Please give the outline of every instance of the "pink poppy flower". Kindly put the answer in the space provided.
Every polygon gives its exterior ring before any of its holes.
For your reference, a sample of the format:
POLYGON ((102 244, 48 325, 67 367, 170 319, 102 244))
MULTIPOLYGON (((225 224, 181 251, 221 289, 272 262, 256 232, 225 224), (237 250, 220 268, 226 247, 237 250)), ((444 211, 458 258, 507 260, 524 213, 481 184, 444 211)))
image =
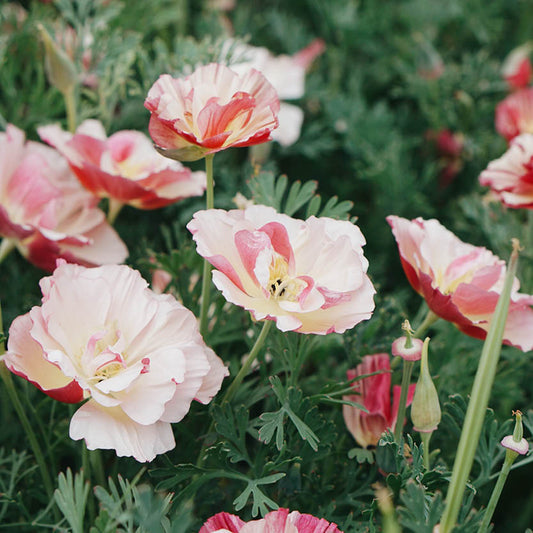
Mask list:
POLYGON ((296 511, 289 512, 288 509, 280 508, 267 514, 261 519, 245 522, 237 516, 224 512, 219 513, 208 519, 198 533, 342 533, 338 528, 336 524, 328 522, 327 520, 317 518, 309 514, 303 514, 296 511))
POLYGON ((511 140, 508 151, 501 157, 489 163, 487 169, 482 172, 479 179, 481 185, 489 186, 504 205, 514 208, 533 208, 533 134, 524 133, 511 140))
POLYGON ((214 266, 213 281, 227 300, 250 311, 256 320, 275 320, 280 330, 320 334, 335 332, 341 333, 370 317, 374 308, 373 297, 375 290, 367 275, 368 262, 363 254, 364 237, 357 226, 347 221, 311 217, 304 222, 279 213, 270 207, 255 205, 242 210, 209 210, 197 212, 187 227, 192 233, 197 245, 197 251, 214 266))
POLYGON ((531 43, 527 43, 512 50, 505 59, 502 65, 502 76, 507 82, 512 90, 520 89, 528 86, 531 80, 533 72, 530 57, 532 47, 531 43))
POLYGON ((150 140, 141 132, 127 130, 116 132, 108 138, 101 123, 95 120, 85 120, 73 135, 52 124, 37 129, 42 139, 53 146, 66 157, 72 169, 84 187, 97 197, 106 197, 120 204, 127 204, 140 209, 153 209, 162 207, 188 197, 202 195, 205 188, 205 172, 193 172, 176 161, 171 161, 159 154, 154 148, 150 140))
POLYGON ((9 330, 8 350, 3 359, 9 370, 28 380, 53 398, 70 403, 87 400, 73 415, 70 425, 70 437, 75 440, 84 439, 89 449, 115 449, 118 456, 132 456, 140 462, 148 461, 176 446, 170 423, 179 422, 187 413, 193 399, 206 405, 217 392, 227 371, 221 360, 202 341, 194 315, 170 295, 158 295, 151 291, 138 272, 126 266, 108 265, 89 269, 60 261, 52 276, 41 279, 42 305, 33 307, 30 312, 15 319, 9 330))
MULTIPOLYGON (((397 242, 404 271, 413 288, 425 299, 430 309, 438 316, 453 323, 463 332, 473 337, 484 339, 489 328, 489 323, 502 288, 506 270, 505 262, 484 248, 471 245, 463 242, 436 220, 424 220, 420 218, 411 221, 395 216, 386 217, 397 242)), ((518 293, 519 283, 516 279, 511 298, 509 312, 504 334, 504 343, 515 346, 525 351, 533 349, 533 296, 518 293)))
POLYGON ((523 133, 533 133, 533 87, 527 87, 512 93, 496 106, 496 110, 495 123, 497 132, 509 141, 515 137, 523 133))
MULTIPOLYGON (((401 391, 401 386, 393 386, 392 391, 393 400, 391 406, 391 371, 389 355, 385 353, 363 356, 363 361, 356 368, 347 371, 348 380, 375 373, 374 375, 354 381, 352 387, 355 394, 343 397, 344 399, 363 405, 368 413, 354 406, 343 404, 343 416, 348 429, 358 444, 364 448, 377 445, 383 433, 388 429, 394 430, 397 418, 401 391)), ((409 386, 407 401, 407 406, 411 404, 416 386, 413 384, 409 386)))
POLYGON ((128 255, 126 247, 117 234, 105 220, 105 214, 96 207, 97 200, 80 186, 64 159, 53 149, 35 142, 25 142, 24 132, 9 124, 5 133, 0 133, 0 235, 4 237, 3 248, 14 246, 32 263, 46 270, 53 270, 57 258, 90 266, 108 263, 122 263, 128 255))
POLYGON ((272 130, 278 126, 279 99, 275 90, 262 74, 254 69, 241 76, 229 68, 221 64, 212 63, 198 68, 191 75, 184 78, 173 78, 167 74, 161 75, 151 88, 145 101, 145 106, 151 113, 149 128, 150 135, 162 153, 174 159, 185 161, 192 161, 231 147, 248 146, 262 143, 270 139, 272 130))
MULTIPOLYGON (((243 76, 253 68, 262 73, 273 86, 281 100, 295 100, 303 97, 305 92, 305 75, 313 60, 325 50, 325 43, 320 39, 316 39, 308 46, 292 56, 286 55, 275 56, 266 48, 253 46, 229 39, 222 44, 221 61, 226 61, 229 52, 233 61, 230 65, 230 69, 243 76)), ((279 125, 272 133, 272 139, 284 146, 290 146, 299 139, 304 113, 300 107, 287 103, 281 102, 278 115, 279 125)))

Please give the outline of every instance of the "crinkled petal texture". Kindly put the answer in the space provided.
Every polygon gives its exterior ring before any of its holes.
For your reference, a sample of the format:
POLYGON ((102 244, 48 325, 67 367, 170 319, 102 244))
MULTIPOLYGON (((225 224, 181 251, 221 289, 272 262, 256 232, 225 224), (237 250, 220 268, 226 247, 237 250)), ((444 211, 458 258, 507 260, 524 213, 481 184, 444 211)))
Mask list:
POLYGON ((255 145, 269 140, 272 130, 278 126, 279 99, 275 89, 259 71, 252 69, 241 76, 229 68, 221 64, 213 63, 199 68, 192 74, 184 78, 173 78, 167 74, 161 75, 150 90, 145 101, 145 106, 151 113, 149 132, 156 145, 161 148, 168 157, 184 161, 191 161, 230 147, 255 145))
POLYGON ((33 383, 49 395, 62 401, 77 402, 85 398, 90 398, 72 417, 69 435, 74 439, 85 439, 88 449, 114 449, 119 456, 134 456, 139 462, 151 461, 156 455, 172 449, 175 445, 170 423, 180 421, 187 413, 193 399, 207 404, 218 391, 227 372, 221 360, 204 343, 199 333, 194 315, 169 295, 159 295, 150 290, 138 272, 126 266, 110 265, 89 269, 61 261, 52 276, 41 280, 42 304, 14 321, 10 329, 8 350, 3 360, 9 369, 33 383))
MULTIPOLYGON (((393 400, 391 405, 391 371, 389 355, 385 353, 363 356, 363 361, 354 369, 348 371, 347 376, 349 380, 360 378, 352 384, 354 394, 345 396, 345 400, 358 403, 365 408, 366 412, 355 406, 344 404, 343 409, 344 420, 348 429, 358 444, 364 448, 377 445, 383 433, 388 429, 393 430, 396 423, 401 389, 398 385, 393 387, 393 400)), ((408 391, 407 406, 411 404, 415 389, 415 385, 411 384, 408 391)))
POLYGON ((317 518, 309 514, 304 514, 297 511, 290 512, 288 509, 280 508, 267 514, 262 519, 245 522, 238 517, 225 512, 219 513, 208 519, 198 533, 342 533, 338 528, 336 524, 328 522, 327 520, 317 518))
MULTIPOLYGON (((483 247, 477 247, 463 242, 436 220, 426 220, 418 218, 411 221, 395 216, 388 216, 388 220, 398 245, 400 256, 405 273, 412 286, 426 301, 430 309, 439 316, 453 323, 462 331, 471 336, 482 339, 486 337, 489 327, 489 323, 502 289, 506 270, 505 262, 483 247)), ((504 343, 512 345, 526 351, 533 349, 533 296, 518 293, 519 282, 515 279, 504 336, 504 343)))
POLYGON ((83 122, 73 136, 56 125, 45 126, 38 129, 41 138, 56 148, 67 158, 73 171, 86 189, 96 196, 110 198, 122 204, 128 204, 140 209, 153 209, 162 207, 188 197, 202 195, 206 184, 205 172, 193 172, 177 161, 170 160, 157 152, 148 137, 140 132, 127 130, 117 132, 107 138, 102 124, 94 119, 83 122))
POLYGON ((515 137, 523 133, 533 133, 533 87, 528 87, 516 91, 509 95, 501 102, 496 107, 495 124, 497 132, 509 141, 515 137))
POLYGON ((375 290, 367 274, 368 263, 363 254, 364 237, 357 226, 347 221, 311 217, 304 221, 280 214, 270 207, 255 205, 243 210, 209 210, 197 212, 187 227, 192 233, 197 245, 197 251, 214 266, 213 281, 227 300, 250 311, 256 320, 273 319, 281 331, 322 334, 334 332, 341 333, 370 317, 374 308, 373 297, 375 290))
POLYGON ((487 169, 482 172, 479 178, 481 185, 489 186, 504 205, 513 208, 533 208, 533 134, 524 133, 511 140, 509 149, 503 156, 489 163, 487 169))
POLYGON ((104 213, 96 207, 97 201, 93 195, 84 190, 70 170, 64 158, 56 151, 39 143, 25 141, 24 133, 12 125, 8 125, 6 132, 0 134, 0 235, 13 241, 23 255, 40 268, 52 271, 58 258, 88 266, 123 262, 128 254, 126 247, 112 227, 107 223, 104 213))

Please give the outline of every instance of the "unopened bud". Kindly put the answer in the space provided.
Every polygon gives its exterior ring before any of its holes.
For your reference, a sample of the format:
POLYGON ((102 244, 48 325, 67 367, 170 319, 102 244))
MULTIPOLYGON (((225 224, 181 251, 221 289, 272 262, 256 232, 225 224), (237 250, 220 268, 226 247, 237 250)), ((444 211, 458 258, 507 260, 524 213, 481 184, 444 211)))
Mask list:
POLYGON ((50 84, 56 87, 61 92, 65 94, 72 90, 77 82, 77 73, 75 65, 65 52, 57 45, 42 24, 38 23, 37 27, 45 47, 45 70, 50 84))
POLYGON ((524 455, 528 453, 529 449, 529 445, 527 441, 523 436, 522 413, 518 410, 513 412, 516 418, 515 421, 515 427, 512 435, 508 435, 503 438, 500 444, 509 451, 513 452, 517 454, 524 455))
POLYGON ((436 429, 441 419, 441 411, 437 392, 430 375, 428 363, 428 352, 429 338, 426 338, 423 344, 420 373, 411 407, 411 418, 414 430, 424 433, 431 433, 436 429))

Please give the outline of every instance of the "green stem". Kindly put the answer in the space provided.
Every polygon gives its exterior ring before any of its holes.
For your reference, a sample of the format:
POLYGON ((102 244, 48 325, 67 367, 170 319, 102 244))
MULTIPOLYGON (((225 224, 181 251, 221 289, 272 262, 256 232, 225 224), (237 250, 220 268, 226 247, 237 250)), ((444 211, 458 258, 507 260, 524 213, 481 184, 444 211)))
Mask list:
POLYGON ((63 93, 65 103, 67 119, 67 125, 69 132, 73 133, 76 131, 77 123, 77 118, 76 101, 75 90, 73 86, 72 88, 67 91, 63 93))
POLYGON ((4 262, 3 261, 15 247, 15 240, 13 239, 3 238, 0 244, 0 263, 4 262))
POLYGON ((429 458, 430 454, 430 449, 429 445, 432 432, 420 432, 420 435, 423 446, 423 463, 426 470, 430 470, 430 462, 429 458))
POLYGON ((429 309, 423 321, 417 329, 413 335, 413 337, 418 338, 422 338, 426 332, 440 317, 430 310, 429 309))
POLYGON ((408 392, 414 363, 413 361, 407 361, 403 360, 403 371, 401 387, 401 392, 396 423, 394 431, 395 442, 399 444, 401 439, 406 410, 408 392))
POLYGON ((263 345, 272 324, 272 320, 265 320, 261 331, 255 343, 246 360, 230 385, 222 399, 222 403, 231 401, 236 391, 246 375, 247 375, 252 364, 255 360, 259 352, 263 345))
MULTIPOLYGON (((210 301, 210 292, 211 276, 210 278, 211 265, 208 261, 204 259, 202 278, 201 300, 200 317, 200 332, 204 338, 207 331, 208 310, 210 301)), ((206 209, 212 209, 214 206, 214 191, 213 168, 213 162, 214 154, 205 155, 206 179, 206 209)))
POLYGON ((478 530, 478 533, 485 533, 489 528, 491 520, 500 497, 504 486, 516 456, 512 458, 512 454, 506 453, 505 460, 501 470, 496 484, 494 488, 481 524, 478 530))
POLYGON ((518 257, 518 245, 515 241, 503 288, 491 321, 489 330, 483 348, 473 385, 453 468, 451 481, 446 499, 446 504, 439 528, 439 533, 450 533, 455 525, 461 506, 464 492, 474 459, 499 359, 503 337, 510 301, 510 295, 516 272, 518 257))

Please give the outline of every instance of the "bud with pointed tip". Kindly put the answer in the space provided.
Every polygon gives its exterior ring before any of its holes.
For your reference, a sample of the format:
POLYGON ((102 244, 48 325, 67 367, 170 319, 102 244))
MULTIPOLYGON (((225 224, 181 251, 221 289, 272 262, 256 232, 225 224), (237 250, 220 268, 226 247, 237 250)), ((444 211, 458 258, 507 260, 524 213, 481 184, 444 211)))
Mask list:
POLYGON ((428 352, 429 338, 426 338, 423 344, 420 374, 416 387, 411 410, 411 418, 414 430, 423 433, 430 433, 436 430, 441 418, 441 411, 437 392, 429 372, 428 361, 428 352))

